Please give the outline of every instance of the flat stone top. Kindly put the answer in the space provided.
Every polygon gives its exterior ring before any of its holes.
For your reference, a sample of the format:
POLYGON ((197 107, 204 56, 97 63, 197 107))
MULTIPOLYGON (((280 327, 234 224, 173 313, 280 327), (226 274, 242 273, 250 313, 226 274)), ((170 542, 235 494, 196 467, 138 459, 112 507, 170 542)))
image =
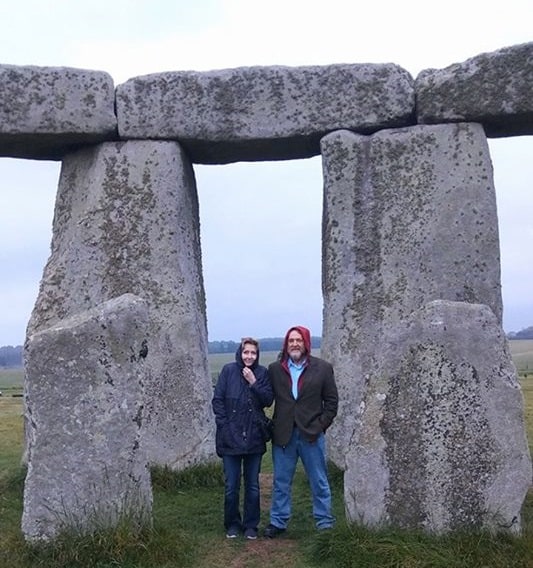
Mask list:
POLYGON ((221 163, 240 160, 289 159, 320 154, 319 140, 324 134, 342 128, 368 133, 387 127, 405 126, 413 123, 415 97, 413 79, 407 71, 394 64, 339 64, 326 66, 288 67, 281 66, 249 67, 202 72, 186 71, 160 73, 134 78, 117 87, 116 94, 120 138, 158 138, 179 140, 187 148, 194 162, 221 163))
POLYGON ((306 158, 320 154, 320 138, 336 130, 348 130, 360 134, 371 134, 380 130, 423 124, 440 124, 454 122, 481 122, 488 137, 533 135, 533 46, 532 42, 485 53, 443 69, 428 69, 421 72, 415 81, 407 71, 395 64, 337 64, 318 66, 260 66, 208 71, 173 71, 132 78, 115 88, 109 73, 74 68, 0 65, 0 157, 61 160, 65 155, 82 147, 108 141, 139 139, 173 140, 181 143, 193 162, 209 164, 306 158))
POLYGON ((478 122, 482 124, 488 137, 501 137, 533 134, 533 42, 500 49, 494 52, 480 54, 461 63, 457 63, 443 69, 426 69, 417 76, 415 84, 417 97, 417 123, 422 124, 433 124, 449 122, 478 122))
POLYGON ((113 80, 108 73, 74 68, 0 65, 0 156, 45 159, 61 159, 64 153, 83 145, 101 142, 117 137, 117 122, 114 108, 115 96, 113 80))

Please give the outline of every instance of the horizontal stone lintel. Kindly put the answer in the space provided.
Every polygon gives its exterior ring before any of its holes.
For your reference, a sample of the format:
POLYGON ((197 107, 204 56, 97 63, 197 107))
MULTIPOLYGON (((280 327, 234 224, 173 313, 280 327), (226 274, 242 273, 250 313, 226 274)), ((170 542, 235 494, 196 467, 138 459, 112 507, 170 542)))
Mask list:
POLYGON ((442 69, 426 69, 417 76, 415 83, 417 102, 417 123, 422 124, 435 124, 455 122, 477 122, 483 125, 486 135, 491 138, 516 136, 533 134, 533 99, 531 95, 533 82, 533 42, 500 49, 494 52, 480 54, 462 63, 457 63, 442 69))
POLYGON ((533 135, 533 100, 530 95, 533 78, 533 46, 533 42, 485 53, 443 69, 424 69, 414 81, 407 71, 394 64, 340 64, 300 67, 269 66, 245 67, 204 72, 182 71, 159 73, 133 78, 114 88, 111 76, 105 72, 63 67, 49 67, 0 65, 0 157, 57 160, 82 147, 109 141, 141 139, 170 140, 181 143, 193 162, 209 164, 306 158, 320 154, 319 140, 326 134, 343 129, 360 134, 371 134, 380 130, 423 124, 474 122, 482 124, 488 138, 533 135))
POLYGON ((117 121, 115 111, 115 90, 112 77, 105 72, 63 67, 49 67, 0 65, 0 156, 19 158, 60 160, 66 154, 82 146, 108 141, 117 137, 117 121))
POLYGON ((134 78, 117 87, 116 99, 119 134, 122 138, 161 138, 181 141, 195 162, 218 163, 241 160, 257 160, 308 157, 319 154, 319 140, 325 134, 342 128, 368 134, 381 129, 412 125, 414 118, 414 81, 407 71, 394 64, 338 64, 326 66, 288 67, 281 66, 261 67, 246 67, 206 72, 168 72, 134 78))

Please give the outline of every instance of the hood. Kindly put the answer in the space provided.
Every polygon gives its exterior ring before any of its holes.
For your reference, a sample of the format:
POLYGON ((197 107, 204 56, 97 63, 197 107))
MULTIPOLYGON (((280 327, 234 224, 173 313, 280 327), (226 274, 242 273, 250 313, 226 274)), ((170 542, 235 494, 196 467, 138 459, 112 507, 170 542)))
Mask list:
POLYGON ((287 332, 285 336, 283 345, 282 352, 281 360, 284 361, 288 359, 288 350, 287 352, 289 334, 294 330, 298 331, 302 336, 304 341, 304 345, 308 356, 311 355, 311 337, 310 330, 303 326, 298 325, 290 328, 287 332))
MULTIPOLYGON (((235 360, 240 369, 244 369, 244 363, 242 359, 242 345, 241 343, 237 349, 235 356, 235 360)), ((255 361, 251 366, 250 368, 253 370, 258 366, 260 357, 260 350, 258 345, 257 350, 257 357, 255 361)))

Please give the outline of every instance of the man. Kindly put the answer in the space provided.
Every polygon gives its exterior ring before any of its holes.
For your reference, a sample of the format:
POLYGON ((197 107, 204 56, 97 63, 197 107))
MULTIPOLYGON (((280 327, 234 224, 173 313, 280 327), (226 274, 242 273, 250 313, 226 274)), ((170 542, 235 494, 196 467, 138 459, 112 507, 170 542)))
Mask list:
POLYGON ((337 413, 338 403, 338 394, 332 366, 327 362, 311 355, 311 332, 303 326, 294 326, 289 329, 285 337, 280 359, 269 366, 268 373, 274 393, 275 407, 273 418, 274 426, 272 444, 272 453, 274 472, 272 501, 269 524, 264 531, 264 537, 273 538, 286 530, 291 514, 291 497, 292 483, 298 459, 301 459, 309 481, 312 495, 314 519, 318 530, 333 528, 335 521, 331 509, 331 494, 327 473, 326 453, 324 432, 331 424, 337 413))

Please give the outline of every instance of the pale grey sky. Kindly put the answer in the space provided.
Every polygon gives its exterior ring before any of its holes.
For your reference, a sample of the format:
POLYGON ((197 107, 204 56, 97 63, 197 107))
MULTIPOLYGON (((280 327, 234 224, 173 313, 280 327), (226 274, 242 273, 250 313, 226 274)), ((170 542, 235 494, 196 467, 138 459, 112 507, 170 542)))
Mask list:
MULTIPOLYGON (((351 0, 272 0, 268 2, 249 0, 96 0, 84 3, 65 0, 21 0, 17 2, 0 2, 0 64, 68 66, 109 72, 117 85, 137 75, 174 70, 207 70, 253 65, 317 65, 339 63, 397 63, 415 76, 424 68, 442 68, 482 53, 533 40, 531 29, 533 0, 509 0, 495 4, 479 0, 449 0, 429 10, 428 3, 419 0, 359 2, 351 0)), ((235 339, 248 334, 260 337, 283 335, 287 327, 296 323, 307 325, 315 336, 321 334, 322 306, 320 279, 322 183, 320 158, 308 160, 195 167, 200 200, 202 248, 210 339, 235 339)), ((0 345, 21 344, 49 250, 53 209, 60 164, 56 162, 22 161, 1 158, 0 163, 0 302, 0 345)), ((490 140, 499 210, 505 331, 516 331, 533 324, 533 298, 530 284, 533 280, 533 137, 490 140)))

